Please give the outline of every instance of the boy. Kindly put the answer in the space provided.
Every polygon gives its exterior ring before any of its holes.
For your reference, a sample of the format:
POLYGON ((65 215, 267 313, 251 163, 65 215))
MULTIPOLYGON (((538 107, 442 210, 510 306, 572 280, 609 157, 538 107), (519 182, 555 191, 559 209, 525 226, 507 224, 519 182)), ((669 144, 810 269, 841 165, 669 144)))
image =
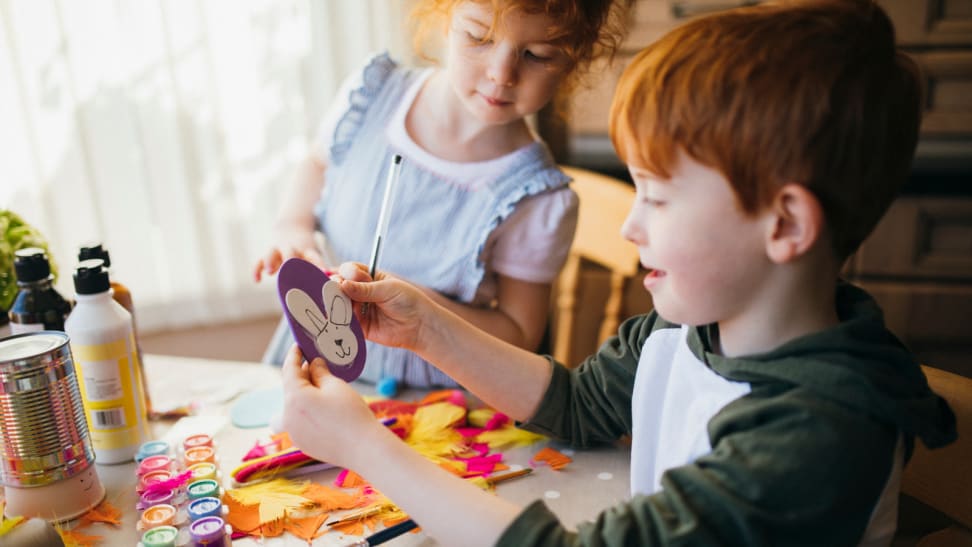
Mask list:
POLYGON ((350 386, 330 376, 321 362, 301 366, 299 351, 291 352, 284 369, 286 400, 283 424, 298 446, 318 458, 355 469, 398 504, 444 545, 519 545, 794 544, 817 545, 888 544, 894 532, 900 474, 917 435, 928 447, 946 444, 955 438, 954 417, 943 400, 930 391, 917 363, 883 325, 878 307, 862 290, 839 281, 840 266, 872 229, 907 176, 919 128, 920 92, 916 66, 895 48, 892 25, 882 10, 871 0, 819 0, 740 9, 688 22, 639 54, 623 74, 611 112, 612 139, 620 156, 628 164, 638 192, 621 234, 638 246, 656 311, 624 322, 616 336, 574 371, 493 339, 428 300, 409 284, 385 275, 370 283, 363 265, 342 265, 342 288, 356 301, 374 303, 362 324, 370 340, 415 350, 491 405, 533 429, 583 445, 632 436, 632 498, 569 534, 539 500, 524 510, 461 481, 423 459, 378 424, 350 386))

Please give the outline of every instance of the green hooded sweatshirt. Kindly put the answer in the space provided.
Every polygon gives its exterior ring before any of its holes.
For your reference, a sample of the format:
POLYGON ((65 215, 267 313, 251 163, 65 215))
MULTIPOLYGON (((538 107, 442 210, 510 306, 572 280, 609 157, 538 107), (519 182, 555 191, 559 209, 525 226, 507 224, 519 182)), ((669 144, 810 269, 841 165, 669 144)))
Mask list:
POLYGON ((787 545, 830 546, 888 542, 893 531, 901 464, 910 457, 916 436, 933 449, 956 439, 955 418, 946 402, 931 391, 917 361, 884 326, 881 311, 863 290, 841 282, 837 292, 838 326, 788 342, 770 352, 731 359, 711 352, 716 326, 686 327, 667 322, 654 313, 627 319, 617 334, 579 367, 571 370, 552 362, 552 380, 535 416, 522 427, 582 446, 611 442, 632 435, 632 499, 602 512, 595 521, 579 525, 576 532, 568 532, 540 500, 527 507, 500 537, 499 546, 550 545, 787 545), (884 530, 872 530, 869 526, 877 513, 884 513, 884 530), (674 412, 670 409, 704 409, 712 407, 705 420, 696 412, 674 412), (658 415, 679 423, 659 423, 658 415))

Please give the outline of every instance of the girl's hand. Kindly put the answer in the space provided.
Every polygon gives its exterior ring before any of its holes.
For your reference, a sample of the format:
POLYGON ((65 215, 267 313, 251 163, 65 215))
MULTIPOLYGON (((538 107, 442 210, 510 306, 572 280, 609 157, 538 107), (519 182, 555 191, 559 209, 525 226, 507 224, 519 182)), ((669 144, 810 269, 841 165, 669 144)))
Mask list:
POLYGON ((273 248, 262 258, 257 261, 253 270, 254 278, 258 283, 264 275, 275 275, 285 260, 295 257, 301 258, 324 270, 328 268, 317 246, 313 231, 293 227, 279 230, 277 238, 278 244, 273 248))
POLYGON ((369 432, 382 433, 383 426, 378 422, 359 394, 343 380, 331 375, 324 361, 319 358, 308 364, 304 359, 298 347, 294 345, 287 354, 282 368, 284 401, 282 423, 283 430, 287 432, 296 446, 309 455, 319 460, 346 467, 356 461, 355 449, 369 444, 366 440, 374 436, 369 432))
POLYGON ((341 288, 355 303, 356 311, 365 335, 368 339, 383 345, 418 350, 422 340, 422 330, 427 327, 428 319, 433 313, 437 305, 416 286, 383 272, 376 272, 376 279, 372 281, 366 266, 360 263, 344 263, 338 269, 341 288))

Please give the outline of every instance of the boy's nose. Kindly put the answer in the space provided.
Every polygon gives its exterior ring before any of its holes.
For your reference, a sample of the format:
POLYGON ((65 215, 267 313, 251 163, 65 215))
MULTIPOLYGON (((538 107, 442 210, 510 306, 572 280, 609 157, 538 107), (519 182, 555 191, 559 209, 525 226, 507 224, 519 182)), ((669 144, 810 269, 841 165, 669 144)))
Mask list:
POLYGON ((647 234, 643 227, 639 225, 636 208, 632 206, 620 229, 620 235, 626 240, 638 245, 643 245, 647 243, 647 234))
POLYGON ((487 68, 487 75, 489 79, 499 87, 512 87, 516 82, 516 73, 518 57, 518 53, 515 49, 503 44, 497 44, 493 49, 490 56, 487 68))

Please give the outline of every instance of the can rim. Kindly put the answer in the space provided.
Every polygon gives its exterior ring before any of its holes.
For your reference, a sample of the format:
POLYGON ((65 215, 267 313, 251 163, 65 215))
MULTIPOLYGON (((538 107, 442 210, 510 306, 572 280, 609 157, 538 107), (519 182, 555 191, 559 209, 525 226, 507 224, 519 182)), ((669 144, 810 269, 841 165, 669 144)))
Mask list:
POLYGON ((37 331, 17 334, 0 339, 0 367, 11 365, 15 366, 27 364, 36 364, 39 357, 42 363, 45 357, 49 359, 52 354, 63 352, 68 346, 70 339, 68 335, 61 331, 51 331, 37 331), (5 356, 5 351, 11 353, 5 356), (47 344, 43 344, 46 340, 47 344))

